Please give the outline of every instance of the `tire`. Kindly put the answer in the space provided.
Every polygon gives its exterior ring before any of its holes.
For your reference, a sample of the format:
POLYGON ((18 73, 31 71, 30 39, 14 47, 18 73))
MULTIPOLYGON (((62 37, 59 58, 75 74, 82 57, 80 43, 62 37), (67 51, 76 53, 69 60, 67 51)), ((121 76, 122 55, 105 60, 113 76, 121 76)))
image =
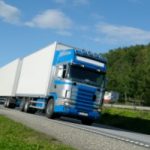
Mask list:
POLYGON ((4 104, 4 107, 9 108, 15 108, 16 106, 16 104, 11 102, 11 98, 10 98, 6 99, 6 100, 4 104))
POLYGON ((27 112, 28 114, 29 110, 29 105, 30 105, 29 101, 25 101, 24 108, 24 112, 27 112))
POLYGON ((92 125, 93 121, 93 120, 86 118, 82 118, 84 119, 81 119, 82 124, 87 125, 92 125))
POLYGON ((6 109, 7 105, 7 98, 4 103, 4 106, 6 109))
POLYGON ((19 105, 19 110, 23 112, 24 110, 25 104, 25 100, 22 100, 20 106, 19 105))
POLYGON ((54 119, 56 116, 54 112, 54 100, 52 99, 50 99, 47 104, 46 109, 46 116, 49 118, 54 119))
POLYGON ((28 99, 26 102, 25 100, 24 108, 24 112, 34 114, 36 111, 36 109, 32 108, 30 108, 30 101, 28 99))
POLYGON ((5 103, 6 101, 5 106, 7 108, 9 108, 9 100, 7 98, 6 100, 5 103))

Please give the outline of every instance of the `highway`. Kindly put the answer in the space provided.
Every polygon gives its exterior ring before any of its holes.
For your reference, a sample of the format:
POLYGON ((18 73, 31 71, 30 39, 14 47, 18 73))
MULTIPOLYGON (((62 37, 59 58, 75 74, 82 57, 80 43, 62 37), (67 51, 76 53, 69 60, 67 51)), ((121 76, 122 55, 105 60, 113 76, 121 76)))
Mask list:
POLYGON ((133 150, 145 150, 150 149, 150 135, 148 135, 137 133, 127 131, 107 126, 96 124, 92 125, 94 126, 90 126, 82 125, 78 120, 67 118, 62 118, 58 120, 54 120, 46 118, 43 114, 28 114, 15 109, 15 110, 11 109, 7 109, 0 105, 0 114, 4 115, 14 120, 23 124, 40 132, 44 133, 53 137, 64 143, 73 147, 80 150, 133 150))

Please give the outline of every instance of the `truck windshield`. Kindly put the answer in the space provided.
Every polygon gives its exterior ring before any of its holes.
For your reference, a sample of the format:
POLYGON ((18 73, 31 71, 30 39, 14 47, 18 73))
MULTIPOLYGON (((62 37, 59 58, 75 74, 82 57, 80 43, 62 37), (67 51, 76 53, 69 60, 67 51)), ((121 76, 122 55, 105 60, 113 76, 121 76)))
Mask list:
POLYGON ((84 83, 92 85, 99 87, 101 87, 103 85, 105 77, 105 73, 99 72, 96 70, 94 70, 83 67, 76 65, 70 65, 70 67, 68 77, 73 80, 75 81, 84 83))

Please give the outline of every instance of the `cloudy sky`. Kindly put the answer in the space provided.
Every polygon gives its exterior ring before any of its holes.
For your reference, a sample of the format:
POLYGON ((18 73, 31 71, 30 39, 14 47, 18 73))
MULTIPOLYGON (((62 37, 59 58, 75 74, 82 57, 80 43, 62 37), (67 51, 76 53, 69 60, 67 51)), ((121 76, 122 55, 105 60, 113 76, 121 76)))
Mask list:
POLYGON ((55 41, 63 42, 69 45, 94 51, 95 52, 101 53, 109 51, 110 49, 137 44, 146 44, 150 42, 150 0, 0 0, 0 67, 18 57, 22 57, 27 55, 55 41))

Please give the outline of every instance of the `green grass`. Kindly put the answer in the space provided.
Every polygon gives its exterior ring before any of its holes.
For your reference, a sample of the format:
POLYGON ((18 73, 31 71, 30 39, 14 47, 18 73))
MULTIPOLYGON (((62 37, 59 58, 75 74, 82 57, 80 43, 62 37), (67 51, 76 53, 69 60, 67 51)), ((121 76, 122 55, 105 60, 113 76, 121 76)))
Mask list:
POLYGON ((73 150, 73 148, 71 148, 68 146, 64 145, 56 140, 57 139, 52 138, 41 133, 39 133, 19 123, 17 123, 1 115, 0 116, 0 150, 73 150))
POLYGON ((106 125, 110 125, 116 127, 123 128, 121 129, 126 129, 132 131, 143 133, 150 134, 150 112, 146 111, 131 110, 127 109, 111 108, 106 108, 104 107, 102 112, 102 116, 100 122, 101 123, 106 125))

